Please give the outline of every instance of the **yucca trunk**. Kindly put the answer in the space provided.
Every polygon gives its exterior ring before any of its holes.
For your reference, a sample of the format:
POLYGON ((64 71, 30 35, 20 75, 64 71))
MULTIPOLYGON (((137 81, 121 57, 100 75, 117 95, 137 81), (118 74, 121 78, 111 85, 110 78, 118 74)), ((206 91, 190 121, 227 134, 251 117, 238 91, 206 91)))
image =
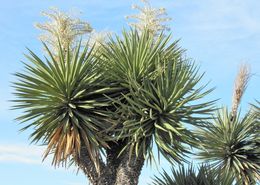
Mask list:
POLYGON ((142 157, 137 158, 129 160, 129 154, 126 154, 120 162, 120 164, 117 170, 116 183, 114 184, 119 185, 136 185, 138 184, 138 180, 144 163, 144 158, 142 157))
POLYGON ((110 145, 110 149, 107 149, 107 153, 106 164, 100 159, 100 175, 97 171, 94 164, 91 160, 85 147, 82 147, 79 161, 79 165, 88 179, 92 185, 137 185, 138 181, 144 162, 144 158, 140 157, 136 158, 133 154, 130 161, 129 158, 129 151, 125 151, 120 157, 117 156, 123 145, 118 144, 114 144, 110 145))

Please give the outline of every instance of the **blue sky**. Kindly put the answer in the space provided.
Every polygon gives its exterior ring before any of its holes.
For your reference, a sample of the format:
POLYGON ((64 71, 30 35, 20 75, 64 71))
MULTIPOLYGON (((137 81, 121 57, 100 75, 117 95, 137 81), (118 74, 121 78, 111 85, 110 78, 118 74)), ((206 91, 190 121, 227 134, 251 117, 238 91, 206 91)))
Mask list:
MULTIPOLYGON (((71 1, 59 0, 25 0, 21 1, 15 0, 5 1, 1 0, 0 17, 0 49, 1 53, 0 62, 0 131, 0 184, 11 185, 44 185, 48 184, 63 185, 85 185, 87 180, 81 173, 77 174, 75 170, 55 169, 50 165, 50 161, 41 162, 42 147, 31 145, 28 139, 29 131, 21 133, 18 131, 22 126, 15 122, 14 118, 19 115, 21 111, 10 111, 10 104, 8 100, 13 99, 12 90, 10 82, 15 80, 11 73, 22 70, 21 60, 25 60, 22 53, 26 53, 25 47, 28 47, 37 53, 41 53, 42 46, 37 39, 40 32, 33 27, 33 23, 43 21, 40 12, 54 6, 66 11, 74 8, 82 11, 81 18, 90 22, 97 31, 108 30, 119 33, 122 27, 127 27, 124 16, 135 13, 131 8, 132 3, 140 3, 136 0, 75 0, 71 1)), ((234 79, 240 63, 245 62, 251 65, 251 69, 253 74, 241 106, 244 112, 249 109, 248 104, 259 98, 260 87, 260 0, 199 0, 193 1, 189 0, 153 0, 152 4, 157 7, 165 7, 173 19, 169 24, 174 39, 181 39, 180 45, 187 50, 187 56, 193 58, 201 68, 201 72, 206 72, 203 82, 211 81, 209 87, 216 87, 216 90, 207 99, 221 98, 217 104, 230 106, 234 79)), ((152 174, 158 174, 156 169, 145 166, 140 179, 140 185, 147 184, 152 174)), ((163 160, 160 167, 166 167, 167 163, 163 160)))

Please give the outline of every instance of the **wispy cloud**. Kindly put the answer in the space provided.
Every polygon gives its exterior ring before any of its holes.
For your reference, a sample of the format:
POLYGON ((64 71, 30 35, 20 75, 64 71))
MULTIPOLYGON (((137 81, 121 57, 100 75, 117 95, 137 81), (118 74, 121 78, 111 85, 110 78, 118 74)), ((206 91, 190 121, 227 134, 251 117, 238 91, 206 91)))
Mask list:
POLYGON ((35 146, 30 146, 19 144, 0 144, 0 163, 16 163, 35 164, 41 164, 41 156, 43 152, 44 148, 45 147, 35 146))
MULTIPOLYGON (((64 172, 69 172, 77 174, 79 172, 77 167, 73 165, 67 168, 62 166, 56 168, 51 165, 53 156, 51 156, 47 157, 42 163, 42 158, 45 148, 44 146, 32 146, 24 144, 1 144, 0 142, 0 165, 1 163, 14 164, 35 165, 40 165, 48 169, 48 170, 52 170, 64 172)), ((75 185, 82 185, 80 184, 72 184, 75 185)))
MULTIPOLYGON (((184 20, 182 20, 181 27, 184 32, 186 31, 193 35, 197 36, 201 40, 216 40, 219 42, 230 40, 245 39, 252 35, 260 32, 260 23, 259 12, 253 11, 258 9, 256 9, 254 3, 246 1, 240 0, 233 1, 221 0, 216 1, 214 0, 200 0, 196 1, 191 4, 190 1, 185 0, 183 1, 177 0, 172 9, 171 13, 175 14, 174 9, 176 6, 177 16, 183 15, 184 20)), ((177 21, 182 19, 178 19, 177 21)))

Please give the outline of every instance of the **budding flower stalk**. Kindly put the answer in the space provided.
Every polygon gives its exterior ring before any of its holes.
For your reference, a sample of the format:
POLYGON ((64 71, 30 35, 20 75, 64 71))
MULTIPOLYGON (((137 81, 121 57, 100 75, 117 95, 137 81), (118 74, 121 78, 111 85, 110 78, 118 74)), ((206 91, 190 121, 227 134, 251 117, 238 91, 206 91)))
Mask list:
POLYGON ((243 95, 247 87, 248 81, 249 83, 250 75, 250 69, 248 65, 245 64, 241 65, 235 81, 233 94, 232 103, 232 113, 231 111, 232 117, 236 116, 238 107, 242 98, 243 95))

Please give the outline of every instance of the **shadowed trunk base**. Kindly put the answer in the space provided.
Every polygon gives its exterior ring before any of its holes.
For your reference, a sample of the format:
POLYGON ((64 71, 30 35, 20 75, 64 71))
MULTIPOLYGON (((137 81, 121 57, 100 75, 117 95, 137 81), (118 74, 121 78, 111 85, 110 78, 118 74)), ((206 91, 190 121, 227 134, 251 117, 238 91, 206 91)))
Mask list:
POLYGON ((110 145, 111 147, 107 151, 106 161, 106 165, 100 158, 100 173, 98 173, 92 161, 91 161, 86 148, 82 147, 81 152, 79 159, 78 165, 83 171, 92 185, 137 185, 139 177, 141 173, 142 168, 144 164, 144 159, 142 156, 137 158, 135 155, 131 155, 131 160, 129 160, 129 151, 125 151, 119 158, 118 155, 119 152, 125 143, 122 142, 121 144, 116 144, 114 143, 110 145))

